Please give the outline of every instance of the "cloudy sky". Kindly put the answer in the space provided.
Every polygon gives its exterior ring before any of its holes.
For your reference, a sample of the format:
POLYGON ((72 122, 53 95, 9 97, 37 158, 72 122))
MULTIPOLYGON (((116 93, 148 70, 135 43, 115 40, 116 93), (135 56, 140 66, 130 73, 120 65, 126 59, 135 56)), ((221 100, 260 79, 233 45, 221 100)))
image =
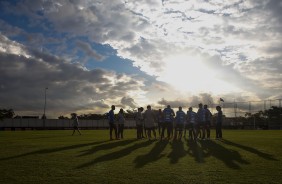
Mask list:
POLYGON ((48 117, 56 117, 74 112, 81 114, 107 112, 113 103, 119 108, 132 109, 150 104, 155 108, 162 108, 169 104, 176 108, 180 105, 185 107, 192 106, 196 107, 199 102, 217 104, 220 97, 227 101, 244 101, 274 99, 282 98, 282 2, 278 0, 140 0, 104 0, 100 1, 92 0, 6 0, 1 0, 0 6, 0 108, 12 108, 18 115, 43 115, 44 98, 46 86, 47 102, 46 113, 48 117))

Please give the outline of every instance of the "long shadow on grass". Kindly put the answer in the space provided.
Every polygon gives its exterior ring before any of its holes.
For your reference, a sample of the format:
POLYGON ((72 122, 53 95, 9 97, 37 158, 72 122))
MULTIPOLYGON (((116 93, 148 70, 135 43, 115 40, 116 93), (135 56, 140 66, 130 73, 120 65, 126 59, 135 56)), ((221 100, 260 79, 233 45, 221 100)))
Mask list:
POLYGON ((160 153, 164 150, 168 143, 168 141, 158 141, 160 142, 156 142, 155 145, 148 154, 143 155, 139 156, 136 157, 134 161, 135 165, 136 168, 140 168, 144 166, 149 163, 154 162, 160 159, 166 155, 160 153))
POLYGON ((109 161, 118 159, 124 157, 128 155, 135 150, 136 150, 149 145, 153 142, 149 141, 143 141, 140 143, 136 143, 132 145, 118 151, 114 151, 107 154, 106 154, 94 159, 93 161, 77 166, 76 169, 79 169, 91 166, 101 162, 109 161))
POLYGON ((205 162, 204 159, 205 157, 209 156, 208 150, 205 150, 205 152, 201 146, 200 142, 196 141, 189 140, 188 142, 187 140, 188 151, 187 151, 189 155, 190 155, 195 158, 195 161, 199 163, 203 163, 205 162))
POLYGON ((224 164, 230 168, 235 169, 241 169, 240 165, 238 164, 249 164, 249 162, 243 159, 239 152, 234 150, 228 149, 221 145, 213 141, 202 141, 201 143, 203 150, 207 150, 207 151, 211 157, 212 156, 223 162, 224 162, 224 164))
POLYGON ((168 156, 169 159, 170 157, 170 162, 171 164, 175 164, 178 163, 178 162, 180 158, 185 156, 187 153, 184 149, 184 143, 181 141, 173 141, 171 144, 172 151, 171 152, 168 156))
POLYGON ((78 157, 85 156, 93 154, 98 151, 103 150, 113 149, 120 146, 124 146, 136 141, 136 139, 130 139, 132 140, 128 140, 114 141, 110 142, 107 144, 99 144, 101 145, 94 146, 90 149, 82 151, 80 152, 84 152, 82 154, 78 155, 78 157))
POLYGON ((49 149, 43 149, 26 153, 13 156, 2 158, 0 158, 0 161, 8 160, 22 157, 38 154, 46 154, 50 153, 63 151, 68 150, 74 149, 82 147, 94 145, 101 144, 109 141, 98 141, 96 142, 86 143, 82 144, 78 144, 67 146, 55 148, 49 149))
POLYGON ((273 158, 275 156, 265 153, 264 153, 254 148, 246 146, 236 143, 232 142, 228 140, 223 139, 222 142, 225 144, 230 145, 236 147, 237 147, 244 150, 257 155, 267 160, 279 161, 277 159, 273 158))

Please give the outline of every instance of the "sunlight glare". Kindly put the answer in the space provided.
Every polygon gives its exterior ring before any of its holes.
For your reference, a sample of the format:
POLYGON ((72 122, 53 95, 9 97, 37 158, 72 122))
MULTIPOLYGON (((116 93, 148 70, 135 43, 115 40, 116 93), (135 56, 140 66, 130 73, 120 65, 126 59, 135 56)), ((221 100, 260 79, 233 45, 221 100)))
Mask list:
POLYGON ((180 55, 175 55, 167 58, 165 62, 165 69, 157 79, 161 81, 166 82, 170 84, 178 90, 185 93, 185 91, 194 93, 207 92, 220 93, 228 91, 235 90, 235 88, 228 84, 220 80, 216 79, 216 73, 210 69, 203 63, 203 59, 198 56, 193 56, 182 54, 180 55))

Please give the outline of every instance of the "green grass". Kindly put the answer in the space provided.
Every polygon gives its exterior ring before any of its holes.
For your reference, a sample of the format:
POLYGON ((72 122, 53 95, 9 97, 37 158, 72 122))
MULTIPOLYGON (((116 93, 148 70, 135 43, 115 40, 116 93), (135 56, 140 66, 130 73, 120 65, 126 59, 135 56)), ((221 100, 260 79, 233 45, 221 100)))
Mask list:
POLYGON ((86 183, 128 183, 132 184, 143 183, 194 183, 253 183, 282 183, 282 131, 267 131, 259 130, 255 131, 223 130, 224 137, 223 141, 214 140, 208 141, 200 141, 196 143, 192 143, 187 141, 178 142, 138 140, 135 139, 135 130, 125 130, 125 134, 126 138, 124 140, 108 141, 108 130, 82 130, 83 136, 76 135, 71 137, 71 131, 0 131, 0 173, 1 171, 0 183, 6 184, 9 183, 86 183))

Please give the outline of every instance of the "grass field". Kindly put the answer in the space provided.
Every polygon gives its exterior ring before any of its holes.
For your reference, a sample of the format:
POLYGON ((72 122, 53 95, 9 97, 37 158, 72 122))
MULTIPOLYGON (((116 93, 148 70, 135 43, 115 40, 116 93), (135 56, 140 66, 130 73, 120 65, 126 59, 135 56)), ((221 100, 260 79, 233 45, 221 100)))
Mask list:
POLYGON ((125 130, 126 139, 113 141, 108 141, 108 130, 82 130, 83 136, 76 135, 71 137, 71 131, 64 130, 64 131, 55 130, 53 131, 0 131, 0 170, 1 174, 0 181, 1 184, 12 183, 93 183, 129 183, 133 184, 142 183, 223 183, 263 183, 267 184, 272 183, 282 183, 282 131, 260 130, 240 131, 242 130, 223 130, 224 140, 220 141, 216 140, 192 142, 186 141, 159 141, 135 140, 135 130, 125 130))

